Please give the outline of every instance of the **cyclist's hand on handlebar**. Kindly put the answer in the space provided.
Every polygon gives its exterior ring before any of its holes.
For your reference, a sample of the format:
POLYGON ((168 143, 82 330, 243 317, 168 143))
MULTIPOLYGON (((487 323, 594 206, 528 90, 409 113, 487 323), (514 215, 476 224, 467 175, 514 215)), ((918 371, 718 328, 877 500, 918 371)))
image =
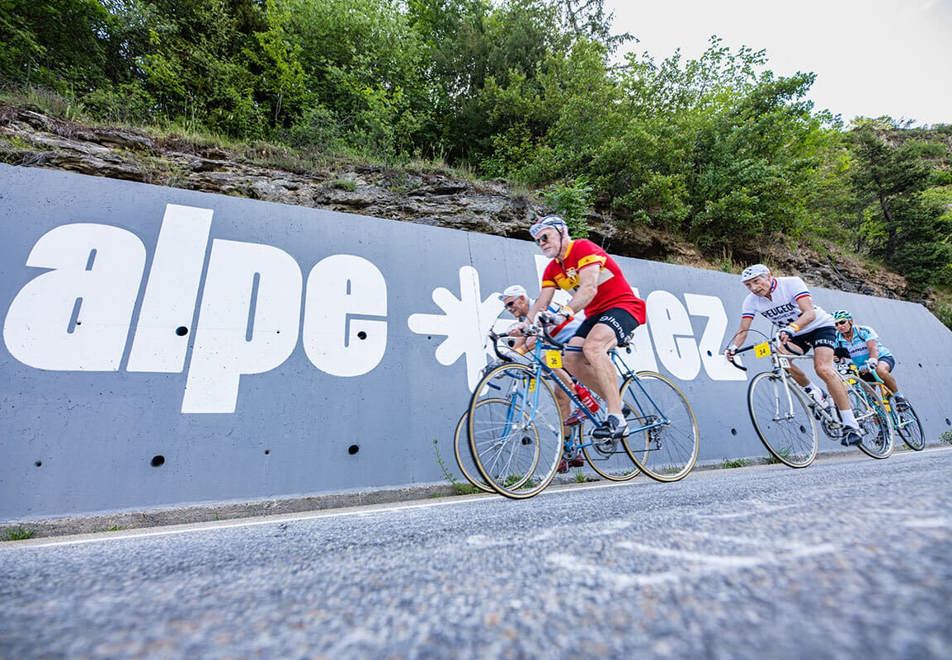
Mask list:
POLYGON ((869 358, 866 362, 867 369, 871 372, 875 372, 877 368, 878 364, 878 360, 874 358, 869 358))
POLYGON ((732 361, 739 347, 735 344, 731 344, 725 349, 724 354, 727 360, 732 361))
POLYGON ((525 322, 518 322, 509 328, 506 334, 512 337, 520 337, 525 336, 527 328, 529 324, 525 322))

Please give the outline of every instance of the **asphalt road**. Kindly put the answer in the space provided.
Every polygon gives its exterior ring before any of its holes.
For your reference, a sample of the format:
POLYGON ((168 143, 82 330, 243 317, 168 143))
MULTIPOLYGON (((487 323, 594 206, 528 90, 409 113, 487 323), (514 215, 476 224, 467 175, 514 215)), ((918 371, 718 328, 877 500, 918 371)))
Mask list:
POLYGON ((695 473, 677 484, 655 484, 641 477, 623 486, 552 489, 531 501, 513 502, 493 496, 436 500, 406 505, 250 521, 220 527, 174 528, 0 544, 0 657, 326 657, 330 658, 555 657, 576 656, 710 658, 952 658, 952 448, 875 460, 859 456, 820 461, 806 470, 769 466, 695 473))

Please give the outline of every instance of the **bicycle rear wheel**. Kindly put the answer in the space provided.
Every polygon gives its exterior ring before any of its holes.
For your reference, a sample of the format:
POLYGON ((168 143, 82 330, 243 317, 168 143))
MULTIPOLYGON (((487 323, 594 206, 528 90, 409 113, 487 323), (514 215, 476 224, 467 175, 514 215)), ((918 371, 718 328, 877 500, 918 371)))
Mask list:
POLYGON ((663 482, 673 482, 684 478, 695 465, 699 450, 699 432, 696 418, 689 402, 680 389, 664 376, 654 372, 642 371, 624 381, 621 388, 622 408, 629 429, 650 426, 645 430, 631 434, 622 440, 622 444, 631 459, 640 470, 653 479, 663 482))
POLYGON ((847 385, 847 392, 851 407, 858 424, 862 441, 857 447, 871 457, 878 459, 888 458, 893 452, 894 446, 892 427, 886 412, 878 403, 879 399, 869 384, 864 381, 858 379, 847 385))
POLYGON ((751 380, 748 390, 748 409, 755 431, 768 451, 774 459, 792 468, 805 468, 815 460, 818 450, 818 438, 813 416, 804 397, 796 386, 771 370, 757 375, 751 380))
POLYGON ((534 496, 543 490, 556 474, 563 448, 562 418, 551 384, 532 367, 519 364, 503 364, 489 371, 476 387, 468 410, 467 431, 474 464, 487 485, 500 494, 515 499, 522 499, 534 496))
POLYGON ((895 425, 895 429, 899 436, 908 447, 916 451, 920 451, 924 449, 925 445, 925 439, 921 423, 919 418, 912 406, 907 403, 902 410, 897 408, 894 401, 892 404, 896 418, 899 422, 895 425))
MULTIPOLYGON (((456 426, 454 434, 454 453, 458 468, 466 480, 480 491, 491 493, 496 492, 482 478, 475 465, 470 448, 467 431, 468 408, 461 416, 456 426)), ((493 405, 493 402, 505 402, 501 399, 483 399, 479 405, 493 405)))

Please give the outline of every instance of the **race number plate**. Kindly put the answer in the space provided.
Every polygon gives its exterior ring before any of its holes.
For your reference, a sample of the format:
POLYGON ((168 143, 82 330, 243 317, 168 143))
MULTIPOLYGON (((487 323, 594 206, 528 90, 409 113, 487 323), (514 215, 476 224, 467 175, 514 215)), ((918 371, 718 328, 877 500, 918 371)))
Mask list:
POLYGON ((754 346, 754 350, 756 358, 762 358, 771 355, 771 348, 769 342, 763 342, 754 346))
POLYGON ((790 364, 789 359, 785 357, 781 357, 779 358, 780 366, 783 368, 789 368, 790 364))
POLYGON ((556 350, 547 350, 545 353, 545 360, 547 367, 554 369, 560 369, 563 365, 561 352, 556 350))

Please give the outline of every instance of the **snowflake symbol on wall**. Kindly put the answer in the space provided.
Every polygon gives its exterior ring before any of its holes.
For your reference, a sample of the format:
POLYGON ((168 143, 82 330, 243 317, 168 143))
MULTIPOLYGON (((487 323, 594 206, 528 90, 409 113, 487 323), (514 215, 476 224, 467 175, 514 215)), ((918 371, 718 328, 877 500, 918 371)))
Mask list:
POLYGON ((486 363, 487 350, 485 344, 487 334, 503 308, 497 292, 493 292, 484 301, 481 297, 478 271, 469 265, 459 269, 460 295, 459 299, 448 289, 440 287, 433 291, 432 300, 445 314, 412 314, 408 320, 408 326, 416 334, 447 336, 436 349, 435 356, 440 365, 448 366, 454 364, 460 356, 465 355, 469 390, 474 388, 486 363))

